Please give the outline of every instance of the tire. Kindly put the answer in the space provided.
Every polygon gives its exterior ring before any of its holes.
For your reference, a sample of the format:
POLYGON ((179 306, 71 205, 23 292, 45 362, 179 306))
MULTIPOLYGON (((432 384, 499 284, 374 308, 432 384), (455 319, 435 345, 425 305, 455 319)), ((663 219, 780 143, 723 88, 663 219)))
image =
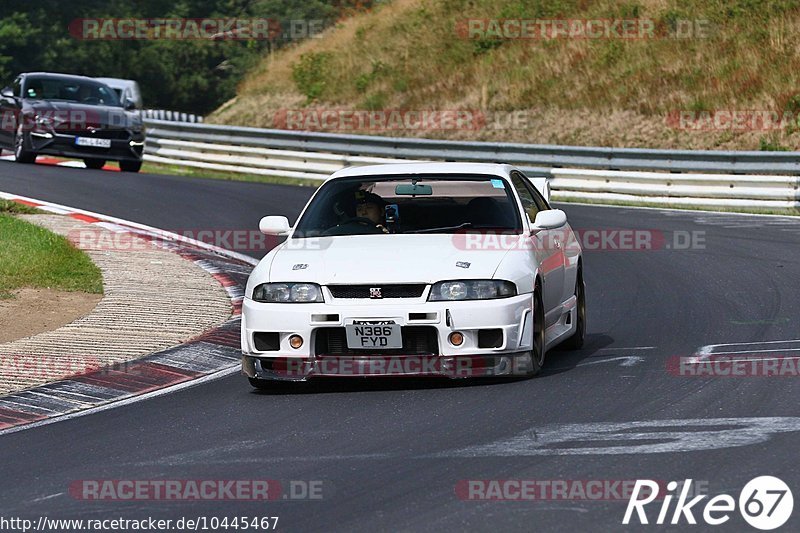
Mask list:
POLYGON ((25 135, 22 126, 20 125, 15 136, 14 143, 14 157, 16 162, 26 164, 34 163, 36 159, 36 154, 34 151, 26 150, 24 146, 25 144, 25 135))
POLYGON ((86 168, 93 169, 101 169, 106 163, 106 161, 102 159, 83 159, 86 168))
POLYGON ((261 390, 267 390, 271 388, 271 381, 255 378, 248 378, 250 385, 256 389, 261 390))
POLYGON ((544 365, 546 353, 545 336, 545 328, 544 324, 545 320, 543 302, 541 294, 541 289, 538 282, 534 291, 533 328, 533 348, 530 353, 531 365, 527 375, 531 377, 540 373, 544 365))
POLYGON ((119 164, 120 170, 123 172, 131 172, 136 173, 140 171, 142 165, 142 161, 120 161, 119 164))
POLYGON ((562 345, 565 349, 572 350, 576 350, 582 348, 584 344, 586 332, 586 312, 585 289, 585 285, 582 274, 582 270, 579 270, 577 275, 575 293, 577 301, 576 305, 577 311, 576 315, 577 325, 576 330, 573 335, 564 341, 562 345))

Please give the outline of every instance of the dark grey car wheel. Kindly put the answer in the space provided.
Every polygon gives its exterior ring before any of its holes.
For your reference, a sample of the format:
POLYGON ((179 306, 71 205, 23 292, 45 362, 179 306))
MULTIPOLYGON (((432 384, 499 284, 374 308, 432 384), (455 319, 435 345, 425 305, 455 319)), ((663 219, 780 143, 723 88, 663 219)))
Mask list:
POLYGON ((14 157, 16 162, 27 164, 34 163, 36 159, 36 154, 34 151, 28 150, 25 147, 26 142, 25 133, 21 125, 17 130, 14 141, 14 157))

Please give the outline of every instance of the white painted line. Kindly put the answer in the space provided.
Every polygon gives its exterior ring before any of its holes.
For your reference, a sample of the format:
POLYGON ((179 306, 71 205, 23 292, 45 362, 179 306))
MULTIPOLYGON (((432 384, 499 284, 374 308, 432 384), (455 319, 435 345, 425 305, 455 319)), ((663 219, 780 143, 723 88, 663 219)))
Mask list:
MULTIPOLYGON (((65 397, 67 393, 62 393, 60 390, 58 394, 47 394, 34 389, 30 390, 25 391, 34 396, 38 396, 55 401, 66 403, 72 403, 78 405, 90 405, 94 402, 87 402, 87 401, 69 397, 65 397)), ((74 394, 70 394, 71 397, 74 394)))
POLYGON ((548 369, 557 371, 560 370, 568 370, 575 368, 618 361, 623 361, 617 366, 627 367, 631 367, 644 361, 644 358, 637 356, 619 356, 617 357, 613 357, 591 361, 578 363, 572 367, 565 366, 557 367, 545 367, 548 369))
POLYGON ((39 210, 55 214, 64 215, 68 215, 71 211, 64 209, 52 206, 42 206, 37 208, 39 210))
POLYGON ((652 420, 628 422, 557 424, 535 427, 511 437, 459 449, 440 452, 430 456, 448 458, 483 457, 649 454, 703 451, 746 446, 767 442, 774 435, 800 431, 800 417, 750 417, 746 418, 729 418, 652 420))
POLYGON ((651 350, 657 348, 654 346, 637 346, 633 347, 626 347, 614 348, 612 347, 599 349, 598 351, 615 351, 622 352, 636 350, 651 350))
POLYGON ((709 355, 718 355, 741 354, 753 354, 762 353, 785 352, 800 351, 800 348, 789 348, 785 349, 776 349, 760 350, 734 351, 718 352, 714 352, 709 355))
MULTIPOLYGON (((738 358, 734 357, 730 358, 726 358, 726 362, 749 362, 772 361, 795 360, 800 360, 800 356, 795 357, 786 357, 782 358, 766 357, 744 358, 738 358)), ((693 360, 691 361, 684 361, 683 364, 704 364, 707 360, 693 360)))
POLYGON ((800 343, 800 339, 791 339, 787 340, 760 341, 749 342, 729 343, 708 345, 701 348, 709 348, 729 346, 743 346, 754 345, 769 344, 794 343, 800 343))
POLYGON ((578 367, 594 365, 617 361, 622 361, 619 366, 628 367, 633 366, 640 363, 644 361, 644 358, 637 356, 620 356, 599 360, 593 361, 580 363, 574 366, 578 367))
POLYGON ((705 360, 714 355, 722 355, 736 353, 761 353, 791 351, 800 351, 800 348, 773 349, 738 351, 715 351, 716 348, 753 346, 768 345, 770 346, 778 344, 795 344, 800 343, 800 339, 789 339, 787 340, 757 341, 751 342, 729 343, 725 343, 705 345, 700 347, 693 356, 685 358, 684 363, 689 364, 695 364, 705 360))
POLYGON ((64 492, 59 492, 61 493, 58 493, 42 497, 32 500, 31 503, 35 503, 52 499, 65 494, 64 492))
POLYGON ((32 405, 25 402, 24 399, 17 396, 4 396, 0 401, 0 407, 5 407, 13 411, 17 411, 29 414, 41 414, 46 415, 51 414, 55 414, 58 412, 51 409, 36 405, 32 405))

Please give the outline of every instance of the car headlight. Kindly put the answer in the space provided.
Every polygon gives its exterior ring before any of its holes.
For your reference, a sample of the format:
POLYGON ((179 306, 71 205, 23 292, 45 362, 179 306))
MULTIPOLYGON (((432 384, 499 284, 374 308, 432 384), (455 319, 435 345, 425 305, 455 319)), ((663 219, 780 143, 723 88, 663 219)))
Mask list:
POLYGON ((269 303, 303 303, 324 302, 321 289, 319 285, 311 283, 267 283, 256 286, 253 292, 253 300, 258 302, 269 303))
POLYGON ((52 129, 54 125, 54 121, 51 117, 45 116, 41 116, 37 115, 35 118, 35 124, 38 128, 43 129, 52 129))
POLYGON ((443 281, 434 284, 430 293, 429 301, 477 300, 503 298, 517 295, 516 285, 509 281, 501 280, 455 280, 451 281, 443 281))

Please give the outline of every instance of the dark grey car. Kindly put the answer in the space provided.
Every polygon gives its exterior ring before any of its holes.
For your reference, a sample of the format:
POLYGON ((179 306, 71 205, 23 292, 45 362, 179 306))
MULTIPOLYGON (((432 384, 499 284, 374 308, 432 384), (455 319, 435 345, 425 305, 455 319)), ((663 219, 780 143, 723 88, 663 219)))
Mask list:
POLYGON ((141 118, 131 100, 120 101, 114 91, 102 82, 89 77, 47 73, 25 73, 18 76, 10 87, 3 88, 0 98, 0 148, 13 149, 16 162, 33 163, 38 155, 51 155, 82 159, 88 168, 100 168, 108 161, 118 161, 122 171, 138 172, 142 164, 145 136, 141 118))

